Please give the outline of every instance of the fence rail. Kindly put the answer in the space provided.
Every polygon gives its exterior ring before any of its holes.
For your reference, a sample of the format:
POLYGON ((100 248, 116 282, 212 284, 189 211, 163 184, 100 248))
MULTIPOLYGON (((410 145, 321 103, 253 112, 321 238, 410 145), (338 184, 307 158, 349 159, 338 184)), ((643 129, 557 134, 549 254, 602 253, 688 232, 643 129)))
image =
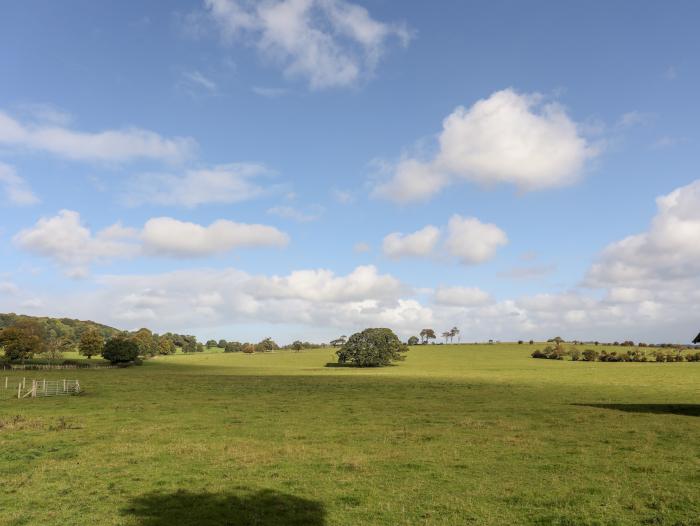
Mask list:
POLYGON ((5 377, 0 383, 0 392, 4 395, 0 398, 11 398, 16 397, 16 399, 76 395, 80 394, 81 388, 79 380, 69 380, 65 379, 59 380, 40 380, 32 379, 28 381, 26 378, 18 379, 17 383, 13 382, 9 383, 9 377, 5 377))

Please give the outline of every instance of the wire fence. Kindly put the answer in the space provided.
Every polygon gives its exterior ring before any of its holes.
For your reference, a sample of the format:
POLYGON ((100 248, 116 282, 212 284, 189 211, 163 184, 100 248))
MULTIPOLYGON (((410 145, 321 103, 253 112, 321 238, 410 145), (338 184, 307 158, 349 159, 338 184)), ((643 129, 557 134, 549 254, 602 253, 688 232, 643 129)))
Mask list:
POLYGON ((79 380, 70 380, 66 379, 56 380, 48 380, 44 379, 40 380, 23 378, 12 378, 6 377, 0 380, 0 399, 8 399, 15 398, 19 399, 28 398, 63 396, 77 395, 81 393, 81 388, 79 380))

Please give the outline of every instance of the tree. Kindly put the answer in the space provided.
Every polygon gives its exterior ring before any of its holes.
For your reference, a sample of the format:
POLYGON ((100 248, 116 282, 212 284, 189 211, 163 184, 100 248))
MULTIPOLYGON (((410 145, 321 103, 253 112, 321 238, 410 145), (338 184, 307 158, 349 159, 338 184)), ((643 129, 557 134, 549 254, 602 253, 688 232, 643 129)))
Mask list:
POLYGON ((414 336, 412 336, 408 338, 408 340, 407 344, 410 346, 418 345, 419 341, 420 341, 418 337, 414 336))
POLYGON ((217 347, 218 346, 216 341, 212 339, 211 339, 206 342, 206 347, 209 348, 217 347))
POLYGON ((447 343, 448 338, 450 338, 451 333, 448 331, 446 331, 441 334, 441 336, 445 339, 445 343, 447 343))
POLYGON ((408 352, 408 346, 402 343, 392 330, 385 328, 368 328, 361 332, 353 334, 336 354, 340 364, 351 363, 358 367, 373 367, 389 365, 392 361, 404 359, 403 353, 408 352))
POLYGON ((460 330, 455 326, 450 331, 450 337, 452 343, 454 338, 454 337, 459 335, 460 334, 460 330))
POLYGON ((95 329, 89 329, 81 335, 79 343, 79 351, 81 355, 86 356, 90 359, 94 356, 101 354, 104 344, 104 340, 101 333, 95 329))
POLYGON ((139 350, 139 355, 144 356, 154 356, 158 351, 157 337, 147 328, 142 328, 131 335, 131 337, 137 345, 139 350))
POLYGON ((218 342, 218 347, 225 349, 227 342, 228 341, 224 339, 220 339, 218 342))
POLYGON ((138 358, 140 350, 137 343, 130 337, 120 335, 109 339, 105 344, 102 353, 103 358, 113 363, 127 363, 132 362, 138 358))
POLYGON ((422 329, 420 333, 421 338, 423 339, 423 344, 427 344, 429 339, 436 339, 436 335, 433 329, 422 329))
POLYGON ((298 352, 302 350, 304 348, 304 344, 300 341, 298 340, 293 342, 291 348, 296 351, 298 352))
POLYGON ((32 358, 34 354, 39 354, 43 352, 45 348, 41 326, 36 322, 28 320, 18 322, 13 326, 3 329, 0 333, 0 347, 4 348, 5 357, 10 361, 22 361, 32 358))
POLYGON ((224 353, 238 352, 242 352, 243 350, 243 346, 244 345, 239 342, 235 341, 231 342, 227 342, 224 347, 224 353))
POLYGON ((256 345, 249 343, 245 343, 242 348, 242 352, 246 354, 254 354, 256 351, 256 345))
POLYGON ((170 338, 165 337, 161 337, 158 342, 158 354, 163 355, 168 355, 176 353, 176 346, 170 338))
POLYGON ((346 342, 347 338, 347 336, 343 335, 338 338, 331 341, 330 340, 330 344, 334 347, 339 347, 343 346, 346 342))

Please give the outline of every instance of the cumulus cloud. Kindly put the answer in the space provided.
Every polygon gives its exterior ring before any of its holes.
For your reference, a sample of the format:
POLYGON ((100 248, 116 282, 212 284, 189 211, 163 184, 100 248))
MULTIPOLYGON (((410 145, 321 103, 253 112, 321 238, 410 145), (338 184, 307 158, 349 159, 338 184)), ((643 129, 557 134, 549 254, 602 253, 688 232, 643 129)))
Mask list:
POLYGON ((263 186, 254 182, 255 179, 272 174, 271 170, 262 165, 253 163, 234 163, 205 168, 191 169, 180 175, 157 173, 142 174, 130 180, 124 201, 131 206, 146 204, 171 205, 193 208, 205 204, 241 202, 255 198, 263 194, 266 190, 263 186))
POLYGON ((238 223, 226 220, 219 220, 206 227, 194 223, 181 221, 167 217, 149 219, 144 226, 141 235, 144 249, 147 254, 170 257, 204 257, 233 250, 242 247, 260 247, 265 246, 284 247, 290 242, 288 236, 274 227, 257 224, 248 224, 238 223))
POLYGON ((118 162, 139 159, 149 159, 172 162, 179 162, 191 156, 196 146, 194 139, 181 137, 165 138, 152 131, 135 128, 94 132, 85 132, 75 131, 61 125, 49 122, 33 123, 23 123, 0 111, 0 145, 42 151, 73 160, 118 162))
POLYGON ((657 212, 652 221, 649 229, 645 232, 627 237, 608 246, 599 259, 591 268, 586 279, 587 284, 596 287, 620 286, 644 288, 651 283, 680 281, 695 278, 700 275, 700 246, 697 242, 700 237, 700 179, 688 185, 677 189, 666 195, 657 198, 657 212))
POLYGON ((478 264, 492 259, 498 249, 509 242, 506 233, 495 224, 483 223, 475 217, 465 217, 455 214, 450 219, 448 225, 448 232, 445 246, 448 252, 459 259, 465 264, 478 264))
MULTIPOLYGON (((231 41, 241 39, 255 47, 268 60, 281 66, 286 76, 304 78, 312 89, 318 89, 348 86, 373 73, 391 40, 395 40, 406 46, 411 34, 402 24, 383 23, 373 18, 366 8, 344 0, 275 0, 264 2, 249 0, 205 0, 204 5, 207 13, 216 24, 225 40, 231 41)), ((201 26, 201 17, 190 17, 190 22, 201 26)))
POLYGON ((264 246, 281 247, 288 245, 288 236, 272 226, 238 223, 226 220, 218 220, 207 227, 166 217, 154 218, 147 221, 142 229, 129 228, 117 223, 94 233, 82 223, 78 211, 63 210, 53 217, 39 219, 33 227, 20 231, 12 240, 18 247, 28 252, 51 259, 63 269, 67 275, 74 277, 84 277, 88 274, 90 265, 94 263, 103 263, 120 258, 127 258, 143 255, 180 258, 209 256, 244 247, 260 247, 264 246))
POLYGON ((26 181, 18 175, 13 167, 4 163, 0 162, 0 186, 3 190, 6 198, 8 202, 18 205, 29 205, 39 203, 39 198, 33 192, 26 181))
POLYGON ((64 268, 67 274, 76 277, 81 277, 87 274, 89 265, 95 262, 111 260, 112 258, 134 256, 138 248, 127 240, 134 233, 117 225, 93 234, 88 228, 81 223, 79 213, 71 210, 61 210, 56 216, 49 218, 40 218, 32 228, 21 230, 13 239, 14 243, 22 249, 31 253, 51 259, 64 268))
MULTIPOLYGON (((455 214, 449 220, 441 251, 457 258, 464 264, 476 264, 485 262, 493 258, 498 248, 507 244, 508 240, 506 233, 494 224, 484 223, 473 217, 465 217, 455 214)), ((436 255, 436 249, 443 236, 441 229, 429 225, 411 234, 392 233, 384 237, 382 248, 385 255, 393 259, 399 259, 405 257, 432 257, 436 255)))
POLYGON ((405 157, 395 167, 389 180, 374 186, 373 195, 400 202, 406 202, 427 199, 449 184, 459 180, 466 180, 485 185, 505 183, 512 184, 525 191, 537 190, 571 184, 581 176, 587 160, 596 155, 596 149, 582 136, 579 125, 570 118, 562 106, 554 102, 546 102, 539 94, 522 94, 510 89, 494 92, 488 99, 481 99, 469 108, 457 107, 443 122, 443 127, 438 139, 438 150, 432 159, 426 160, 405 157))
POLYGON ((392 233, 386 236, 383 241, 382 248, 385 255, 391 258, 396 259, 408 256, 411 257, 422 257, 432 255, 440 237, 440 230, 432 225, 429 225, 411 234, 392 233))

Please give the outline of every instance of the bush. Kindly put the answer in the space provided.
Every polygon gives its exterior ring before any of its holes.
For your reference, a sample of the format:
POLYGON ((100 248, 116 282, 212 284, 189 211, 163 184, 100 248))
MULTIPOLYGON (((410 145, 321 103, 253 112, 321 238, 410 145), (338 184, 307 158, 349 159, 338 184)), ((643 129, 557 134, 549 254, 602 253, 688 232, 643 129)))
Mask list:
POLYGON ((599 355, 600 354, 596 351, 592 349, 587 349, 583 351, 582 356, 584 361, 592 362, 597 360, 599 355))
POLYGON ((373 367, 390 365, 392 361, 404 359, 403 353, 408 352, 408 346, 402 343, 396 335, 389 328, 368 328, 361 332, 353 334, 337 353, 339 364, 351 363, 358 367, 373 367))
POLYGON ((256 351, 256 346, 253 344, 247 343, 242 346, 242 352, 248 354, 254 354, 256 351))
POLYGON ((139 347, 132 339, 121 336, 116 336, 107 341, 102 351, 103 358, 115 364, 134 362, 139 354, 139 347))
POLYGON ((579 361, 579 360, 581 357, 581 352, 577 349, 572 349, 570 352, 571 360, 574 361, 579 361))
POLYGON ((227 353, 238 352, 242 352, 243 350, 243 346, 244 345, 239 342, 236 341, 232 342, 227 342, 224 347, 224 352, 227 353))

